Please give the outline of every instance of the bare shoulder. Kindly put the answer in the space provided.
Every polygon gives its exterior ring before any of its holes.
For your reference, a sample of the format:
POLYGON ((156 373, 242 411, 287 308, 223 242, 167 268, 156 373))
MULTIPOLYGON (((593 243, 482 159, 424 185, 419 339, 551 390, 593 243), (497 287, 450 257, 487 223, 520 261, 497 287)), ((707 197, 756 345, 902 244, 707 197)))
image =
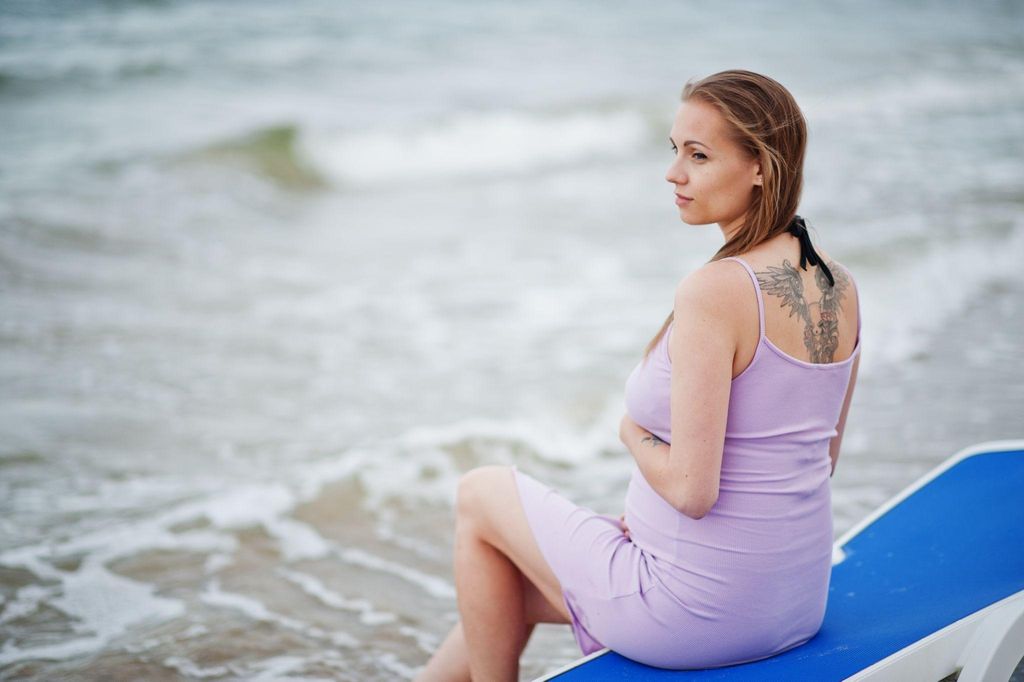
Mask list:
POLYGON ((677 297, 681 295, 688 296, 699 296, 703 298, 719 298, 743 290, 742 284, 750 279, 740 264, 733 261, 717 260, 707 263, 683 277, 678 284, 676 290, 677 297))
POLYGON ((686 312, 711 314, 720 319, 726 319, 732 322, 738 321, 743 307, 738 302, 750 299, 750 278, 741 264, 733 261, 718 260, 707 263, 685 276, 677 285, 675 295, 675 308, 677 316, 686 312))

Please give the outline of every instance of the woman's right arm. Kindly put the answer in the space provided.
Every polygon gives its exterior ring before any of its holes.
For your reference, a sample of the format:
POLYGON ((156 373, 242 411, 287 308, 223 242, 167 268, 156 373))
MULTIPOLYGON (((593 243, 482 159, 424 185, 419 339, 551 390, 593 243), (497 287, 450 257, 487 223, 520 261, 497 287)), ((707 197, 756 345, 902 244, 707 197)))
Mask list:
POLYGON ((856 382, 860 358, 859 352, 852 365, 850 379, 838 423, 836 427, 837 435, 833 437, 830 443, 830 450, 831 468, 830 477, 834 474, 835 469, 840 450, 841 443, 845 427, 846 420, 855 386, 856 382))

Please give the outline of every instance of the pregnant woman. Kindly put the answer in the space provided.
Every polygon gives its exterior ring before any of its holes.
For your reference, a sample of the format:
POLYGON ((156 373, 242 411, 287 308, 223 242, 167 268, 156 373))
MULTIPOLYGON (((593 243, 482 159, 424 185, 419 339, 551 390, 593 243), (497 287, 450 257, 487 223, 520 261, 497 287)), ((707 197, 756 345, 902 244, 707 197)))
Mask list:
POLYGON ((514 466, 483 466, 464 474, 457 490, 454 566, 460 619, 417 680, 516 680, 522 652, 536 623, 568 623, 584 654, 607 648, 647 665, 676 669, 715 667, 761 659, 800 645, 816 634, 823 620, 830 575, 833 534, 830 487, 859 364, 860 304, 853 278, 846 268, 812 245, 804 220, 797 215, 806 145, 806 123, 792 95, 775 80, 746 70, 729 70, 687 84, 669 136, 674 158, 665 177, 673 188, 681 220, 688 225, 718 224, 725 242, 706 264, 683 278, 675 289, 673 309, 626 381, 620 436, 634 460, 622 518, 599 514, 573 502, 514 466))

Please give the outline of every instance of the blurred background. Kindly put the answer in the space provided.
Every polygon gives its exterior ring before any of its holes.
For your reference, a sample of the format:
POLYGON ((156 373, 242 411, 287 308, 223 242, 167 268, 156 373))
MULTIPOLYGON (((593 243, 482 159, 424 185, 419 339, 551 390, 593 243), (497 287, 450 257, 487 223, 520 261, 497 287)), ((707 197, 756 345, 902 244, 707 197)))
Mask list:
MULTIPOLYGON (((833 491, 836 536, 954 452, 978 441, 1024 436, 1024 33, 1020 2, 646 2, 325 2, 75 2, 6 0, 0 11, 0 678, 38 679, 410 679, 458 618, 451 562, 456 481, 475 465, 511 463, 601 513, 620 515, 632 460, 617 439, 625 379, 671 309, 674 286, 722 245, 720 229, 682 224, 664 173, 673 156, 667 138, 683 83, 729 67, 772 75, 796 95, 810 129, 802 213, 819 245, 853 272, 862 294, 863 357, 833 491)), ((540 625, 522 661, 526 678, 579 656, 568 626, 540 625)))

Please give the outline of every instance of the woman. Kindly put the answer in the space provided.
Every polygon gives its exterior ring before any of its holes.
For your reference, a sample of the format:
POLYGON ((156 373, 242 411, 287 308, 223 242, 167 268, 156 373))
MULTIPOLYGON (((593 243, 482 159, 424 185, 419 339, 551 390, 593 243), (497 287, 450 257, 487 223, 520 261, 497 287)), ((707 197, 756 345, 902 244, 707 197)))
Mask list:
POLYGON ((675 157, 667 173, 682 221, 693 225, 718 224, 726 241, 710 261, 678 283, 670 315, 627 380, 620 436, 635 460, 621 521, 578 505, 514 467, 484 466, 464 474, 458 486, 454 568, 461 619, 417 679, 427 680, 514 680, 521 654, 536 623, 569 623, 584 654, 606 647, 648 665, 677 669, 723 666, 767 657, 808 641, 822 624, 830 575, 833 532, 829 492, 859 363, 860 300, 847 269, 812 246, 803 220, 796 213, 801 189, 807 125, 791 94, 775 80, 746 70, 729 70, 687 84, 669 136, 675 157))

